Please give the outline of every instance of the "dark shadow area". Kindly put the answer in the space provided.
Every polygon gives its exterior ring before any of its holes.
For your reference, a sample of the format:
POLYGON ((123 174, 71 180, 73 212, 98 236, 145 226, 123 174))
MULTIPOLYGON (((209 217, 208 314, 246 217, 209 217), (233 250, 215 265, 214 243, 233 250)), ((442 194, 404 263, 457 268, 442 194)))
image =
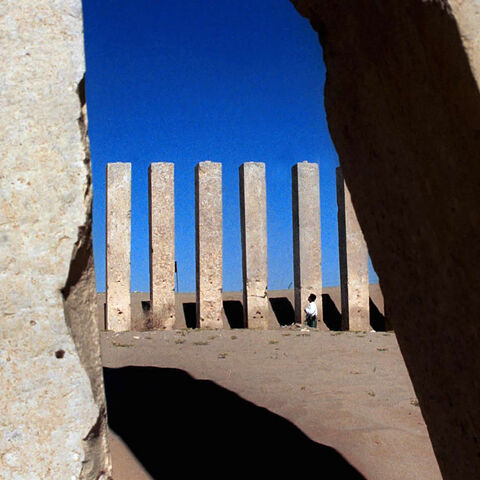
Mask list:
POLYGON ((151 306, 150 301, 141 301, 142 310, 145 314, 146 313, 150 312, 151 306))
POLYGON ((248 401, 208 380, 196 380, 182 370, 131 366, 118 369, 104 368, 105 387, 108 410, 109 425, 124 441, 144 467, 155 479, 166 478, 169 470, 179 479, 191 474, 196 477, 221 478, 244 475, 248 478, 257 478, 264 475, 268 478, 285 478, 285 474, 295 474, 296 478, 308 478, 312 476, 319 479, 366 480, 341 455, 332 448, 314 442, 289 421, 248 401))
POLYGON ((284 297, 280 297, 276 298, 269 298, 270 304, 278 322, 281 326, 286 325, 292 325, 295 321, 295 314, 294 309, 288 298, 284 297))
POLYGON ((230 328, 245 328, 244 321, 244 311, 243 306, 241 302, 237 300, 229 300, 227 301, 223 301, 223 306, 226 317, 230 328))
POLYGON ((322 303, 324 322, 330 330, 339 331, 341 330, 342 315, 337 308, 334 302, 328 294, 322 294, 322 303))
POLYGON ((103 320, 103 326, 104 330, 107 330, 107 307, 105 302, 103 305, 103 313, 104 311, 103 320))
POLYGON ((372 300, 371 297, 369 301, 370 320, 370 324, 372 328, 376 331, 386 331, 388 328, 388 323, 385 317, 379 310, 372 300))
POLYGON ((184 315, 186 326, 188 328, 196 328, 196 303, 194 302, 189 302, 187 303, 183 303, 183 307, 184 315))

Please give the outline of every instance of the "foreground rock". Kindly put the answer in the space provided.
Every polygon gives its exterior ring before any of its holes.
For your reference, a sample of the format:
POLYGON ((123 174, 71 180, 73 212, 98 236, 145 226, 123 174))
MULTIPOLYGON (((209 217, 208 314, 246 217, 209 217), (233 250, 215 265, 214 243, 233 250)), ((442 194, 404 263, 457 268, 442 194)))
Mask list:
POLYGON ((396 1, 340 2, 328 0, 292 0, 300 13, 309 18, 323 45, 327 72, 325 99, 330 130, 375 269, 379 275, 386 305, 418 397, 444 478, 476 479, 480 470, 480 412, 477 405, 480 394, 480 358, 478 354, 480 292, 480 245, 478 241, 480 181, 480 97, 478 89, 480 52, 479 5, 474 1, 396 1))
POLYGON ((21 2, 2 2, 0 9, 0 28, 2 32, 0 60, 2 67, 0 100, 2 140, 1 146, 2 172, 0 176, 0 257, 2 261, 0 284, 1 335, 0 340, 0 389, 2 393, 2 413, 0 421, 0 477, 7 479, 108 479, 111 471, 105 440, 105 407, 97 328, 94 315, 95 291, 91 245, 91 181, 83 80, 84 64, 81 1, 25 0, 21 2))

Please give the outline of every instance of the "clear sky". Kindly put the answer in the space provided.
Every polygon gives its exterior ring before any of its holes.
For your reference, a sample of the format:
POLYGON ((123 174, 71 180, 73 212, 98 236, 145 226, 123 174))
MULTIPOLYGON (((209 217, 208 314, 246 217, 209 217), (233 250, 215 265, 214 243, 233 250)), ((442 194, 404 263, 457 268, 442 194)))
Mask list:
MULTIPOLYGON (((92 158, 94 197, 93 230, 97 291, 105 290, 105 170, 107 162, 132 162, 132 291, 149 291, 148 236, 148 165, 153 162, 175 162, 176 253, 180 291, 195 291, 194 166, 201 161, 209 160, 223 163, 224 291, 240 290, 242 286, 238 167, 245 161, 266 162, 267 189, 268 269, 269 289, 284 289, 293 286, 291 187, 291 166, 303 160, 319 163, 321 191, 322 259, 323 282, 325 286, 339 285, 337 218, 335 172, 338 159, 328 131, 323 103, 325 69, 317 36, 307 21, 298 14, 288 0, 83 0, 87 67, 86 88, 92 158)), ((370 282, 377 281, 371 268, 370 282)))

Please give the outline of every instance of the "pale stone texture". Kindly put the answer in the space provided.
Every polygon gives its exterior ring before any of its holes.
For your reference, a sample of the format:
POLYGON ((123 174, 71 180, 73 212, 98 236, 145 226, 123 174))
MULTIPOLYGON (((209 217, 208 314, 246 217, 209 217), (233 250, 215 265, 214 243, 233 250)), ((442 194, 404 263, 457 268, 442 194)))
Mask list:
POLYGON ((245 326, 249 328, 268 329, 270 315, 267 294, 267 224, 266 199, 265 164, 257 162, 246 162, 239 167, 242 253, 243 289, 243 304, 245 320, 245 326))
POLYGON ((480 214, 480 94, 480 2, 473 0, 342 2, 327 0, 294 0, 296 7, 310 19, 322 42, 327 74, 325 100, 329 127, 369 250, 373 265, 379 276, 388 314, 393 325, 424 415, 444 479, 477 479, 480 471, 480 388, 479 323, 480 299, 480 247, 479 236, 480 214))
POLYGON ((105 479, 110 477, 111 468, 106 445, 106 415, 97 327, 95 319, 95 287, 91 238, 91 177, 83 78, 85 69, 84 61, 81 0, 26 0, 19 2, 6 0, 0 4, 1 50, 0 100, 2 140, 1 144, 2 172, 0 176, 0 307, 1 317, 0 340, 0 388, 2 399, 0 422, 0 477, 5 480, 22 479, 105 479))
POLYGON ((131 329, 131 304, 130 300, 131 280, 131 163, 108 163, 106 173, 106 299, 106 321, 107 329, 117 331, 127 331, 131 329))
POLYGON ((320 193, 318 163, 301 162, 292 167, 292 196, 294 280, 295 296, 295 323, 302 323, 305 319, 304 311, 308 304, 309 294, 314 293, 317 297, 316 303, 318 312, 317 327, 321 329, 327 329, 323 321, 322 304, 321 240, 320 193))
POLYGON ((149 169, 149 202, 150 250, 150 316, 146 325, 146 329, 171 329, 175 323, 175 230, 174 207, 174 163, 152 163, 149 169))
POLYGON ((222 303, 223 265, 222 242, 223 235, 222 208, 222 164, 206 161, 198 164, 195 169, 195 195, 196 249, 196 312, 198 328, 223 328, 226 323, 222 303))
POLYGON ((370 331, 369 295, 368 268, 368 249, 352 203, 350 193, 346 185, 340 168, 336 168, 338 215, 338 230, 341 295, 342 315, 342 330, 370 331))

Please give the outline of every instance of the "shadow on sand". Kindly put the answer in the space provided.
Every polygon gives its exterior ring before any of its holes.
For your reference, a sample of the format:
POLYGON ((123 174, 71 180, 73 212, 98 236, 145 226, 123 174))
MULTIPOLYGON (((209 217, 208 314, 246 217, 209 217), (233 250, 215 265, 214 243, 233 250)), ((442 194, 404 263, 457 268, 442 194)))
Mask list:
POLYGON ((314 442, 287 420, 242 398, 210 381, 195 379, 182 370, 150 367, 125 367, 117 369, 105 368, 104 375, 110 428, 121 437, 149 473, 156 479, 165 478, 170 470, 175 477, 184 478, 186 474, 215 478, 245 475, 255 478, 265 473, 270 479, 277 475, 282 479, 287 474, 295 474, 296 478, 345 479, 365 479, 341 455, 332 448, 314 442))

